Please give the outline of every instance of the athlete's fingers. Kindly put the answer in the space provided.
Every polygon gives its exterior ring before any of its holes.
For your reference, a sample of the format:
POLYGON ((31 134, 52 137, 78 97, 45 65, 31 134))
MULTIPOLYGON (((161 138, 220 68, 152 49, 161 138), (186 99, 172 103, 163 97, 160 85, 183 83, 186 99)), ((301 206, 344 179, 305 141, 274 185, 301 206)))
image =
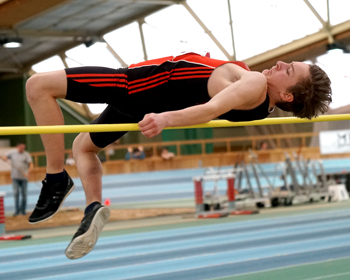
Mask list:
POLYGON ((141 133, 148 138, 150 138, 154 136, 155 136, 155 134, 151 132, 143 132, 145 133, 141 133))
POLYGON ((159 128, 155 126, 150 126, 150 127, 143 129, 141 129, 141 133, 147 137, 152 137, 160 133, 161 129, 160 131, 159 128))
POLYGON ((143 120, 139 122, 139 127, 142 134, 149 138, 153 136, 154 132, 153 131, 155 126, 154 123, 151 118, 147 117, 147 115, 146 115, 143 120))
POLYGON ((153 114, 149 114, 145 115, 145 116, 143 120, 139 122, 139 126, 141 130, 147 130, 158 126, 157 117, 157 115, 152 113, 153 114))
POLYGON ((142 134, 149 138, 157 135, 161 132, 164 127, 164 125, 162 121, 162 118, 157 114, 152 113, 150 114, 145 115, 143 120, 139 122, 139 124, 140 130, 142 134))
POLYGON ((154 124, 153 124, 151 119, 146 116, 148 115, 146 115, 143 120, 138 123, 139 125, 140 130, 143 134, 144 133, 149 130, 153 128, 154 126, 154 124))
POLYGON ((144 120, 142 120, 138 123, 141 130, 142 129, 148 129, 152 126, 154 125, 154 119, 153 115, 156 115, 154 114, 146 114, 143 119, 144 120))
POLYGON ((142 130, 141 132, 142 134, 149 138, 150 138, 158 134, 154 128, 150 128, 152 129, 142 130))

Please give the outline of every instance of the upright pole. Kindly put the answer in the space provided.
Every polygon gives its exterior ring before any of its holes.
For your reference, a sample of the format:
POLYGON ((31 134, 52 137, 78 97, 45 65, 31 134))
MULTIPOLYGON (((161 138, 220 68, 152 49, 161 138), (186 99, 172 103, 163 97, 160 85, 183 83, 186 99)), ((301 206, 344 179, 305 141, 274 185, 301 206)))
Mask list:
POLYGON ((0 192, 0 236, 5 234, 5 214, 4 203, 4 199, 5 193, 4 192, 0 192))
POLYGON ((198 177, 199 178, 194 178, 195 197, 195 201, 196 211, 197 214, 202 212, 204 211, 203 198, 203 192, 202 179, 198 177))
POLYGON ((235 195, 234 190, 235 178, 232 174, 232 176, 227 177, 227 189, 228 205, 229 211, 231 211, 235 210, 235 195))

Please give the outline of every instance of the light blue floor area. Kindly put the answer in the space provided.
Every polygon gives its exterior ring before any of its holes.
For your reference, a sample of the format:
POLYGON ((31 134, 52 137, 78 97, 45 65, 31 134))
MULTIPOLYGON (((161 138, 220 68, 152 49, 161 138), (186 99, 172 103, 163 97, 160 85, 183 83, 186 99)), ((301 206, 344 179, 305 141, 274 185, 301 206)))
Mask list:
POLYGON ((185 227, 180 225, 171 229, 163 228, 149 229, 145 232, 121 234, 111 232, 102 234, 95 248, 90 254, 79 260, 68 260, 64 255, 64 251, 70 240, 44 239, 40 242, 33 240, 27 240, 22 247, 17 246, 4 248, 0 248, 0 279, 49 279, 53 280, 100 279, 150 279, 154 280, 191 279, 213 279, 222 277, 246 274, 273 269, 320 262, 330 259, 338 259, 350 257, 350 209, 343 210, 328 210, 322 212, 284 215, 283 217, 250 217, 245 221, 238 221, 233 217, 211 221, 204 224, 200 221, 191 223, 185 227))
MULTIPOLYGON (((114 205, 120 205, 134 203, 140 203, 166 201, 189 199, 193 199, 194 206, 194 190, 193 177, 204 174, 206 169, 202 168, 196 169, 189 169, 125 174, 109 175, 103 177, 103 199, 109 198, 114 205)), ((268 188, 268 180, 276 187, 283 187, 283 182, 280 178, 283 172, 281 168, 285 163, 275 163, 261 164, 262 169, 267 176, 267 180, 260 171, 259 173, 260 183, 266 192, 268 188)), ((74 178, 76 188, 64 203, 63 207, 84 207, 85 203, 85 197, 81 183, 79 178, 74 178)), ((326 173, 333 173, 350 172, 350 159, 330 159, 322 161, 326 173)), ((35 207, 40 191, 38 184, 31 182, 28 187, 27 210, 30 211, 35 207)), ((6 192, 5 201, 5 212, 11 214, 14 210, 14 203, 12 185, 2 185, 0 190, 6 192)), ((253 189, 257 191, 257 182, 254 177, 252 167, 248 165, 250 179, 253 189)), ((222 180, 217 182, 217 186, 220 193, 225 194, 227 187, 226 182, 222 180)), ((213 192, 214 186, 214 182, 205 182, 204 187, 205 191, 213 192)), ((243 177, 242 184, 242 188, 247 188, 247 180, 243 177)), ((302 175, 297 173, 299 182, 302 183, 302 175)), ((315 177, 311 175, 311 179, 315 182, 315 177)), ((230 168, 230 166, 226 166, 221 169, 230 168)), ((319 167, 316 172, 320 172, 319 167)), ((310 169, 309 174, 313 173, 310 169)))
MULTIPOLYGON (((336 207, 325 207, 316 211, 298 210, 292 206, 290 212, 283 211, 273 214, 263 214, 241 217, 230 216, 226 218, 209 220, 200 220, 169 226, 161 226, 126 230, 104 231, 93 251, 82 259, 72 261, 65 257, 64 252, 72 237, 65 236, 54 238, 31 239, 20 241, 0 243, 0 279, 45 279, 58 280, 103 279, 176 280, 181 279, 200 280, 239 276, 282 269, 314 263, 319 264, 325 261, 350 258, 350 204, 340 204, 336 207)), ((112 203, 119 205, 128 203, 170 201, 178 199, 193 199, 194 192, 193 177, 204 174, 205 169, 188 169, 169 171, 103 176, 103 197, 111 199, 112 203)), ((324 167, 327 173, 349 172, 350 168, 350 159, 342 160, 324 160, 324 167)), ((84 205, 84 195, 80 180, 75 178, 76 188, 63 205, 79 207, 84 205)), ((39 193, 39 187, 31 182, 29 188, 28 209, 34 207, 39 193)), ((0 190, 6 191, 5 204, 7 213, 13 210, 13 202, 11 186, 7 185, 0 190)), ((271 178, 275 177, 276 164, 263 164, 264 172, 271 178)), ((217 187, 222 192, 226 191, 226 182, 219 181, 217 187)), ((214 183, 205 183, 206 190, 212 190, 214 183)))

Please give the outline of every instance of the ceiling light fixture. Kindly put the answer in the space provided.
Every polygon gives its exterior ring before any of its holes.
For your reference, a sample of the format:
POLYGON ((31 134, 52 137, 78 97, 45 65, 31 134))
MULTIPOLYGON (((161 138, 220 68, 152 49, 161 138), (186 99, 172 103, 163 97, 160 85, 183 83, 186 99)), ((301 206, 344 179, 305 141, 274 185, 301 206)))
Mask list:
POLYGON ((0 44, 5 48, 18 48, 22 46, 23 40, 20 38, 1 38, 0 40, 0 44))
POLYGON ((332 42, 334 43, 327 44, 327 52, 335 50, 342 51, 344 53, 349 53, 349 51, 342 43, 336 42, 332 42))
POLYGON ((84 39, 84 43, 87 48, 91 47, 92 45, 96 43, 96 40, 95 39, 91 37, 88 37, 84 39))

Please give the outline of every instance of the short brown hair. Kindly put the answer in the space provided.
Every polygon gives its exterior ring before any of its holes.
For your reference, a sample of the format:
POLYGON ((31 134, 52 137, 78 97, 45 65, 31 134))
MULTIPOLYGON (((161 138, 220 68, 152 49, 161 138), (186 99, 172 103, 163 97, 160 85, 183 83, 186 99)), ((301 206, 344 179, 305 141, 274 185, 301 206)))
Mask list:
POLYGON ((310 73, 309 77, 300 81, 295 85, 287 89, 287 91, 293 94, 294 98, 292 102, 277 102, 276 105, 279 108, 285 111, 292 112, 294 116, 301 118, 306 118, 310 119, 324 113, 328 111, 329 104, 332 100, 331 82, 328 76, 319 66, 315 65, 310 65, 310 73))

